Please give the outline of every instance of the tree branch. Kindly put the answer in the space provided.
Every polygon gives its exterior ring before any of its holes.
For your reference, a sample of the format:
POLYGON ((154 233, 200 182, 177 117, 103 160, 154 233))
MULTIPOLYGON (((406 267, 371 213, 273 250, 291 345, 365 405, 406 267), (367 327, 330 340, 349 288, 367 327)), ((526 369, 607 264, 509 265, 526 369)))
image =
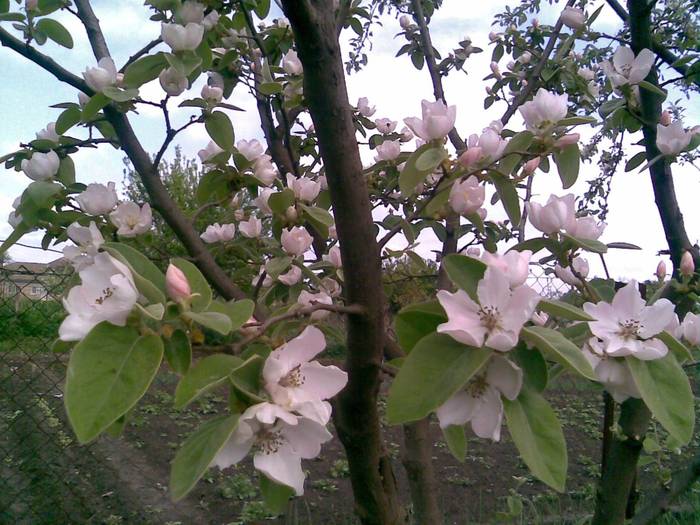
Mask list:
POLYGON ((122 67, 119 72, 123 73, 128 66, 143 56, 149 53, 151 49, 152 49, 162 42, 161 38, 158 37, 145 46, 129 58, 122 67))

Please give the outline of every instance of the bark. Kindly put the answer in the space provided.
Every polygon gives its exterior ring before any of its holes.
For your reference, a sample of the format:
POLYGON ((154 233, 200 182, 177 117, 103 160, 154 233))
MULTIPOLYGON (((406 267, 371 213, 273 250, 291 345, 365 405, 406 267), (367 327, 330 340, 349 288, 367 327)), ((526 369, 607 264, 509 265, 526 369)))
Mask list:
POLYGON ((610 446, 609 457, 602 475, 596 498, 596 507, 592 525, 616 525, 625 523, 627 506, 630 493, 636 477, 636 466, 641 452, 644 435, 649 424, 651 414, 641 399, 629 399, 621 405, 619 424, 626 439, 614 439, 610 446))
POLYGON ((338 397, 335 424, 347 454, 357 514, 363 524, 391 525, 403 522, 403 512, 399 502, 390 460, 383 450, 377 403, 380 370, 385 337, 383 322, 384 302, 379 251, 375 236, 368 191, 362 173, 362 168, 345 81, 332 4, 324 0, 282 0, 283 9, 291 24, 296 40, 299 56, 304 68, 304 93, 319 140, 319 148, 325 166, 344 266, 346 300, 366 308, 366 315, 349 315, 347 321, 347 358, 348 384, 338 397))

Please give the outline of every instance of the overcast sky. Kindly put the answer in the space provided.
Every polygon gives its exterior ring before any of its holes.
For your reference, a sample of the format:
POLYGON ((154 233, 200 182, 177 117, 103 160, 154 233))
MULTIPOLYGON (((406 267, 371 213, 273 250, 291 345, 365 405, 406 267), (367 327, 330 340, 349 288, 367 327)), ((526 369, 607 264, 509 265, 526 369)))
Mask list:
MULTIPOLYGON (((431 25, 434 44, 444 56, 467 34, 475 45, 487 51, 471 57, 467 64, 470 74, 454 73, 444 81, 448 102, 458 106, 457 128, 462 136, 480 132, 490 121, 499 118, 504 108, 494 104, 487 112, 483 110, 484 86, 482 79, 489 73, 490 51, 487 37, 493 17, 506 3, 515 4, 519 1, 470 2, 467 10, 464 0, 444 0, 431 25)), ((629 241, 642 247, 642 252, 619 251, 608 254, 606 258, 612 276, 643 279, 651 277, 659 259, 655 253, 666 246, 654 201, 648 174, 635 172, 616 174, 613 183, 607 229, 601 241, 629 241)), ((369 66, 347 78, 352 103, 366 95, 377 108, 376 117, 389 117, 395 120, 420 114, 420 99, 433 97, 427 72, 415 70, 406 56, 393 58, 404 41, 394 36, 399 32, 398 22, 388 17, 375 30, 369 66)), ((75 90, 59 83, 51 76, 6 48, 0 47, 3 80, 0 84, 0 155, 17 149, 19 142, 33 139, 35 133, 59 115, 60 110, 48 108, 53 103, 78 100, 75 90)), ((97 0, 93 4, 118 67, 133 53, 159 34, 160 24, 148 20, 148 13, 141 0, 124 0, 117 2, 97 0)), ((123 154, 106 145, 102 149, 82 151, 74 156, 78 180, 85 183, 122 180, 123 154)), ((674 168, 674 177, 681 208, 691 240, 695 242, 700 234, 700 208, 696 203, 700 188, 700 173, 692 165, 674 168)), ((49 42, 42 49, 77 75, 94 62, 84 31, 74 17, 58 13, 57 17, 72 31, 76 44, 74 50, 65 50, 49 42)), ((243 88, 237 88, 229 102, 250 111, 231 114, 238 138, 263 138, 253 101, 243 88)), ((11 210, 11 203, 30 181, 21 174, 0 167, 0 239, 4 239, 12 229, 3 221, 11 210)), ((162 117, 158 109, 140 106, 140 115, 130 117, 138 135, 148 151, 156 152, 163 137, 162 117)), ((192 126, 176 140, 186 156, 194 156, 209 140, 203 126, 192 126)), ((555 171, 536 177, 535 192, 542 201, 551 193, 563 194, 555 171)), ((9 253, 16 261, 43 261, 55 259, 58 254, 15 246, 9 253)), ((610 10, 604 10, 595 25, 596 29, 613 33, 620 22, 610 10)), ((584 165, 574 192, 581 193, 587 187, 584 181, 597 173, 596 165, 584 165)), ((696 100, 689 104, 686 125, 700 124, 700 105, 696 100)), ((158 81, 140 89, 144 98, 160 100, 158 81)), ((540 16, 542 23, 554 23, 560 8, 545 5, 545 10, 540 16)), ((438 245, 426 232, 421 252, 428 253, 438 245)), ((39 246, 41 233, 26 235, 22 243, 39 246)), ((629 157, 640 149, 632 144, 641 137, 631 137, 629 157)), ((498 204, 489 216, 499 219, 503 214, 498 204)), ((185 122, 190 113, 182 111, 174 118, 185 122)), ((185 96, 199 93, 201 79, 185 96)), ((518 129, 521 122, 517 116, 511 122, 511 129, 518 129)), ((600 2, 589 2, 589 12, 594 10, 600 2)), ((600 271, 599 266, 591 260, 594 273, 600 271)))

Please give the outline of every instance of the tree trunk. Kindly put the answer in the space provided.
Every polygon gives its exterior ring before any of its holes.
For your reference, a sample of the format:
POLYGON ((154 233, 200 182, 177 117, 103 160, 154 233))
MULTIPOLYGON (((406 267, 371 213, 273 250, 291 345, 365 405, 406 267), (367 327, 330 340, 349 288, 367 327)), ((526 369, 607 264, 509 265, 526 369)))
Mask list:
POLYGON ((367 187, 365 182, 348 99, 332 3, 324 0, 283 0, 283 8, 295 34, 298 53, 304 68, 304 94, 319 140, 319 147, 326 171, 343 261, 346 299, 349 303, 364 306, 367 315, 349 315, 347 323, 347 358, 348 384, 338 398, 335 422, 339 437, 346 450, 357 513, 362 523, 368 525, 393 525, 403 522, 403 510, 399 502, 390 460, 383 449, 377 402, 380 369, 385 336, 383 323, 385 298, 383 293, 381 275, 381 261, 375 235, 367 187))

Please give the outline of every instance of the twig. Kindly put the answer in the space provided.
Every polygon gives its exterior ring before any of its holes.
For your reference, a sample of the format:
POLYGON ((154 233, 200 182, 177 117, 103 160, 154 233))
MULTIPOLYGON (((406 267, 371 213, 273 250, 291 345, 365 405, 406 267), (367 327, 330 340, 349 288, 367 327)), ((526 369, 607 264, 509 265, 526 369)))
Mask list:
POLYGON ((162 42, 161 38, 158 37, 145 46, 140 50, 130 57, 119 71, 119 72, 123 73, 129 65, 148 53, 152 49, 162 42))

